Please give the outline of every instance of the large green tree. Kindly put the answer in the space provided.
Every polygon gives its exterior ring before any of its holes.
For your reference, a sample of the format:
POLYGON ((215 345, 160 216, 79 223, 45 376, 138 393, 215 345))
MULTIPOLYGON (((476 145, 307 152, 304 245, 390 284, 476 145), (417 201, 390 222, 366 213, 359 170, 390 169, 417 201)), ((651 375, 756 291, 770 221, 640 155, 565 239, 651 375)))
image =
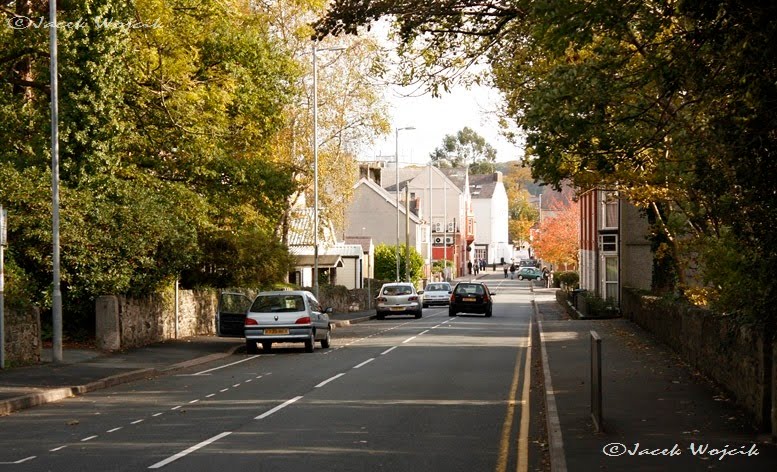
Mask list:
POLYGON ((465 127, 453 135, 446 135, 443 139, 442 145, 429 154, 432 162, 439 166, 446 167, 460 167, 469 166, 471 174, 487 174, 495 171, 496 149, 492 146, 480 135, 469 127, 465 127))
POLYGON ((525 131, 534 178, 559 187, 565 178, 582 190, 606 183, 645 209, 655 226, 656 267, 672 268, 681 288, 692 283, 683 279, 691 255, 718 270, 701 269, 719 310, 768 317, 770 300, 777 296, 777 285, 768 274, 777 261, 777 239, 769 228, 777 219, 777 161, 774 157, 777 117, 773 112, 777 99, 777 26, 774 22, 777 4, 727 0, 646 2, 639 0, 567 0, 552 2, 505 0, 438 2, 337 0, 317 25, 319 35, 358 31, 360 26, 390 14, 406 60, 406 71, 429 83, 432 90, 448 86, 460 73, 461 66, 481 60, 490 66, 489 76, 505 95, 505 114, 525 131), (730 284, 718 274, 735 274, 739 280, 749 280, 758 296, 747 295, 742 284, 730 284), (721 241, 735 256, 713 263, 721 241))

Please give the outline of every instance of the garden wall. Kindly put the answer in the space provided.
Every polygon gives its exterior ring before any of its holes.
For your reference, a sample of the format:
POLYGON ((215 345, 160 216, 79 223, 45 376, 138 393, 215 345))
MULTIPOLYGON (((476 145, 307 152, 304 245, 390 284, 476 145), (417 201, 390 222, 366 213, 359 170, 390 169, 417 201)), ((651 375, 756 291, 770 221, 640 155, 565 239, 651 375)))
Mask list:
POLYGON ((646 330, 654 334, 656 338, 673 348, 680 356, 695 368, 718 383, 732 394, 736 402, 750 412, 758 426, 777 436, 777 356, 773 341, 762 330, 739 324, 733 319, 717 315, 706 310, 686 305, 662 303, 658 297, 643 295, 634 290, 624 289, 621 304, 621 313, 646 330))
POLYGON ((4 312, 5 350, 6 366, 32 364, 40 362, 42 345, 41 344, 41 327, 39 310, 35 308, 20 310, 6 308, 4 312))

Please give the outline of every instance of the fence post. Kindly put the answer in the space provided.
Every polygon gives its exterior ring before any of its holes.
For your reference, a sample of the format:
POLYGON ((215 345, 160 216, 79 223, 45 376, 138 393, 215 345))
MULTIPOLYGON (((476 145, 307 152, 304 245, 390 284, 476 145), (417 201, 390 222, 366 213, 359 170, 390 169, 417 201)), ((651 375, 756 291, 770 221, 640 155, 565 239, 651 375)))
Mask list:
POLYGON ((594 331, 590 331, 590 374, 591 396, 591 414, 596 432, 603 432, 602 396, 602 377, 601 352, 602 338, 594 331))

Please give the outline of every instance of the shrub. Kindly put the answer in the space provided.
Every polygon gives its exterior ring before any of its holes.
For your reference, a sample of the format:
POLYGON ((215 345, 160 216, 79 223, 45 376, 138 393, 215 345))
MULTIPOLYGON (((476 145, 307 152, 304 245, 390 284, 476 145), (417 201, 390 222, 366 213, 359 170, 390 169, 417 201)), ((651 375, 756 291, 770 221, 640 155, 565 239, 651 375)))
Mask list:
POLYGON ((577 288, 579 284, 579 274, 574 271, 561 271, 557 272, 554 272, 553 276, 554 280, 563 285, 567 290, 577 288))

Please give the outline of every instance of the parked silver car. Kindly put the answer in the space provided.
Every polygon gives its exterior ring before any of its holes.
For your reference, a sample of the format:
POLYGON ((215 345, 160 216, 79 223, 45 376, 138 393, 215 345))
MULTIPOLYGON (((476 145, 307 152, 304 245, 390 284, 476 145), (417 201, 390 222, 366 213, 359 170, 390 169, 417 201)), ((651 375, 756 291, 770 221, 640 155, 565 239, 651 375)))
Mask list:
POLYGON ((304 342, 306 352, 313 352, 317 341, 326 349, 330 346, 331 328, 329 322, 330 307, 324 311, 312 293, 305 291, 277 291, 258 293, 245 318, 244 331, 247 353, 252 354, 257 352, 257 343, 261 343, 264 350, 269 352, 273 342, 304 342))
POLYGON ((433 305, 449 305, 452 292, 452 286, 447 282, 434 282, 426 285, 423 292, 423 307, 426 308, 433 305))
POLYGON ((388 315, 412 314, 417 318, 422 318, 422 298, 423 290, 417 292, 413 283, 389 283, 382 286, 376 301, 376 311, 377 319, 382 320, 388 315))

